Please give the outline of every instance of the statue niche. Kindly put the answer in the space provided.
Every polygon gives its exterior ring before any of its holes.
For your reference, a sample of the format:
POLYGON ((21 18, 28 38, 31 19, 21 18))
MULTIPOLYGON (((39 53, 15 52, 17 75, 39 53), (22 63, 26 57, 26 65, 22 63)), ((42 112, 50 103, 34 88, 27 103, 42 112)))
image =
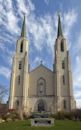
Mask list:
POLYGON ((37 85, 37 95, 40 96, 45 96, 46 94, 46 84, 45 79, 41 78, 39 80, 38 78, 37 85))

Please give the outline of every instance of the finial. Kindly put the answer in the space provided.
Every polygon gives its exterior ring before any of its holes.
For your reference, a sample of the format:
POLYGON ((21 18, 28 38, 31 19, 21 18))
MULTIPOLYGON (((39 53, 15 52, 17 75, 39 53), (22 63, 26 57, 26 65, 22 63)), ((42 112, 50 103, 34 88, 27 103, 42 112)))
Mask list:
POLYGON ((60 15, 60 11, 57 12, 58 18, 60 15))
POLYGON ((43 61, 41 60, 40 62, 42 66, 43 61))

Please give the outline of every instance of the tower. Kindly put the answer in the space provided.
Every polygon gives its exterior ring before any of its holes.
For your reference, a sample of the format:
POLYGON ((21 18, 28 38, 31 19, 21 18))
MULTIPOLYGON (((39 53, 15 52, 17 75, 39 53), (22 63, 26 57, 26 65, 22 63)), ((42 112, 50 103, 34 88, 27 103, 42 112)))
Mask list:
POLYGON ((24 14, 24 19, 23 21, 21 35, 18 41, 17 42, 16 46, 16 50, 15 54, 13 58, 12 70, 11 74, 10 89, 9 104, 9 109, 17 109, 22 108, 23 110, 24 111, 26 107, 27 98, 28 94, 28 87, 29 81, 28 66, 28 42, 26 38, 26 29, 25 16, 24 14))
POLYGON ((56 104, 55 102, 56 110, 59 111, 72 111, 70 110, 75 109, 75 101, 73 97, 73 90, 72 90, 73 88, 72 79, 71 64, 70 59, 69 52, 67 48, 67 45, 66 40, 63 35, 61 23, 60 15, 58 15, 58 26, 57 37, 55 43, 55 58, 54 65, 55 69, 54 67, 55 81, 55 100, 56 104))

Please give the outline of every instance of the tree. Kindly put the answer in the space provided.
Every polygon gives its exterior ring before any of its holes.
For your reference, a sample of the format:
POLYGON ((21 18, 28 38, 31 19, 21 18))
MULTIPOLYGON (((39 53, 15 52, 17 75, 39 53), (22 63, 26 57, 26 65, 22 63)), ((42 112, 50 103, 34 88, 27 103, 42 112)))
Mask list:
POLYGON ((7 95, 8 93, 8 89, 4 86, 0 84, 0 103, 3 103, 4 99, 7 95))

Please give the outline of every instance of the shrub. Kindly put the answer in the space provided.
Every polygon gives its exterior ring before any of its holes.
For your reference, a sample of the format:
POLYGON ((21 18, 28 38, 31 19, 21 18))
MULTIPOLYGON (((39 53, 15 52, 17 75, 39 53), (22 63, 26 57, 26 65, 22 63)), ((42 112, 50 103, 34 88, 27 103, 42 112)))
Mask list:
POLYGON ((52 115, 50 115, 56 119, 63 119, 76 120, 81 120, 81 109, 77 109, 70 112, 66 112, 62 111, 55 113, 57 114, 52 115))
POLYGON ((8 110, 6 114, 2 117, 3 119, 8 120, 8 119, 11 120, 19 119, 19 114, 15 111, 17 110, 8 110))

